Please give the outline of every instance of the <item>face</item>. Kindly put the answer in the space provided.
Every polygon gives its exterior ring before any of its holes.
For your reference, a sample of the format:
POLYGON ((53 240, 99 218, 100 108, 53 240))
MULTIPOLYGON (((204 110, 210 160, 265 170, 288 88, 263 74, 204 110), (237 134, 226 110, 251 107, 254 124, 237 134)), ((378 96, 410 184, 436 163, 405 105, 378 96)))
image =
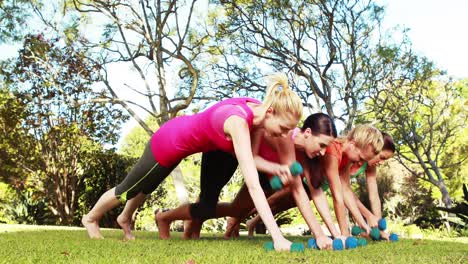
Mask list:
POLYGON ((392 151, 388 150, 383 150, 373 158, 367 162, 369 166, 374 166, 382 164, 385 161, 391 158, 394 154, 392 151))
POLYGON ((264 127, 267 135, 275 137, 286 136, 290 130, 294 129, 299 121, 298 119, 289 114, 275 114, 270 107, 267 111, 264 123, 264 127))
POLYGON ((355 162, 364 162, 369 161, 375 157, 376 155, 372 146, 368 145, 364 147, 358 147, 354 141, 351 141, 351 146, 346 153, 350 161, 355 162))
POLYGON ((317 135, 317 136, 312 134, 310 128, 307 128, 304 132, 305 141, 304 144, 304 151, 307 156, 307 157, 312 158, 319 156, 323 156, 326 148, 334 139, 332 136, 330 136, 322 134, 317 135))

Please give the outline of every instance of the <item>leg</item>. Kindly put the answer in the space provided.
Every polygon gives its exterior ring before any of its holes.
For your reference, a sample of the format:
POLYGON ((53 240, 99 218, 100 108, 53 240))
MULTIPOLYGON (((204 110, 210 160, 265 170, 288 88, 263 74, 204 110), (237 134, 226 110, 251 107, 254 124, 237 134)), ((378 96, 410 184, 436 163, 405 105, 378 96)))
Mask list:
POLYGON ((117 221, 120 227, 123 229, 124 233, 124 239, 127 240, 134 240, 135 238, 131 232, 131 227, 132 217, 137 208, 142 205, 145 200, 147 195, 143 194, 144 193, 139 193, 138 195, 131 199, 127 201, 127 202, 124 209, 120 215, 118 216, 117 221))
POLYGON ((126 239, 132 239, 130 224, 132 214, 142 202, 147 194, 152 192, 165 178, 173 168, 165 168, 155 161, 149 144, 147 144, 142 156, 137 163, 118 186, 106 192, 98 201, 91 211, 83 217, 82 222, 88 231, 90 238, 103 238, 100 233, 98 224, 99 220, 105 213, 118 205, 120 201, 129 201, 125 208, 123 213, 118 218, 119 225, 123 228, 126 239), (137 199, 131 199, 135 197, 137 199))
POLYGON ((259 215, 256 215, 256 216, 246 222, 246 224, 248 232, 248 237, 253 237, 256 225, 261 221, 261 219, 259 215))
POLYGON ((190 208, 190 204, 186 204, 165 212, 160 211, 155 214, 155 218, 159 231, 159 237, 162 239, 166 239, 170 238, 170 224, 175 220, 191 220, 190 208))
POLYGON ((82 217, 81 221, 83 225, 86 229, 90 238, 95 239, 102 239, 103 237, 100 231, 99 225, 99 221, 105 213, 119 205, 120 201, 116 198, 115 193, 115 188, 112 188, 103 194, 99 199, 90 212, 82 217))
POLYGON ((190 237, 198 237, 201 226, 201 222, 205 220, 216 216, 216 206, 221 191, 233 175, 237 167, 237 159, 233 156, 231 154, 220 151, 211 151, 202 154, 201 179, 201 190, 199 198, 200 201, 196 203, 188 205, 184 205, 170 211, 163 213, 156 214, 156 219, 161 231, 159 236, 163 239, 169 238, 169 227, 171 222, 175 220, 194 220, 199 222, 192 222, 192 224, 196 223, 198 227, 188 231, 187 238, 190 233, 190 237))
MULTIPOLYGON (((190 220, 188 220, 184 221, 184 232, 182 238, 185 239, 199 239, 200 237, 201 228, 203 223, 201 221, 194 219, 190 220)), ((200 200, 199 196, 196 201, 197 202, 199 202, 199 198, 200 200)))

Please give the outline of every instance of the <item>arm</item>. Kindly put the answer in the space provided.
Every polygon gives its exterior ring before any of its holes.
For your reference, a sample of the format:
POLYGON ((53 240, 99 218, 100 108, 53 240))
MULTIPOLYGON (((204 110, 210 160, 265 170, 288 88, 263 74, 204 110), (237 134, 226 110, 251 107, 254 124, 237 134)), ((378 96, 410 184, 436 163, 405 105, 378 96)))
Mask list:
POLYGON ((308 196, 304 189, 302 183, 302 179, 299 177, 295 177, 292 187, 292 194, 298 208, 307 224, 317 240, 317 245, 322 249, 326 248, 330 246, 332 241, 327 237, 325 235, 323 231, 312 210, 308 196))
POLYGON ((349 167, 351 166, 347 166, 347 168, 341 177, 340 177, 343 189, 344 200, 346 206, 349 210, 351 214, 359 226, 366 230, 367 233, 371 232, 369 227, 365 221, 360 211, 356 202, 356 198, 355 195, 351 189, 350 182, 349 167))
MULTIPOLYGON (((358 205, 359 209, 368 222, 369 226, 373 227, 377 227, 378 225, 378 220, 381 219, 377 217, 365 207, 359 199, 355 196, 356 202, 358 205)), ((381 238, 386 239, 384 240, 389 240, 389 238, 390 234, 384 231, 380 231, 381 238)))
POLYGON ((259 214, 270 233, 276 250, 290 250, 291 242, 285 239, 282 234, 274 219, 265 196, 259 182, 258 172, 257 171, 252 153, 250 137, 250 132, 246 123, 245 120, 237 116, 231 116, 225 121, 224 128, 225 132, 230 136, 233 142, 234 149, 250 195, 259 214))
MULTIPOLYGON (((266 139, 263 129, 258 132, 255 132, 253 136, 252 147, 252 151, 257 170, 271 175, 275 175, 279 176, 284 185, 288 185, 291 175, 288 163, 284 163, 284 165, 269 161, 265 159, 259 155, 261 141, 266 139)), ((274 145, 274 149, 278 148, 276 140, 270 139, 270 143, 274 145)))
POLYGON ((372 227, 377 227, 378 225, 378 218, 370 211, 366 208, 364 204, 362 204, 362 203, 355 194, 353 194, 357 205, 358 205, 359 210, 363 216, 364 216, 367 221, 368 225, 372 227))
POLYGON ((336 229, 335 225, 334 225, 332 217, 328 204, 325 193, 323 192, 321 188, 315 189, 313 187, 308 180, 308 186, 311 191, 311 195, 315 205, 324 222, 329 230, 331 234, 334 238, 337 238, 341 236, 341 234, 338 229, 336 229))
POLYGON ((366 174, 367 187, 368 189, 370 205, 371 205, 372 212, 377 219, 382 219, 381 203, 378 191, 377 179, 376 174, 376 168, 377 167, 373 166, 367 169, 366 174))
POLYGON ((324 170, 328 180, 332 194, 333 198, 334 207, 336 216, 340 229, 342 235, 348 237, 349 235, 349 229, 348 224, 346 220, 345 209, 345 205, 343 195, 341 180, 340 181, 338 166, 339 168, 338 160, 335 156, 327 154, 322 158, 323 162, 324 170))
MULTIPOLYGON (((292 195, 300 212, 307 224, 317 240, 317 244, 319 248, 324 249, 331 247, 332 240, 326 237, 322 229, 313 212, 308 195, 305 191, 303 186, 301 177, 293 177, 292 182, 291 189, 292 195)), ((278 145, 278 153, 280 153, 280 159, 281 163, 291 164, 296 159, 294 142, 289 138, 281 138, 278 145)), ((301 156, 297 157, 302 165, 305 172, 308 172, 310 169, 308 162, 304 161, 305 157, 301 156)))

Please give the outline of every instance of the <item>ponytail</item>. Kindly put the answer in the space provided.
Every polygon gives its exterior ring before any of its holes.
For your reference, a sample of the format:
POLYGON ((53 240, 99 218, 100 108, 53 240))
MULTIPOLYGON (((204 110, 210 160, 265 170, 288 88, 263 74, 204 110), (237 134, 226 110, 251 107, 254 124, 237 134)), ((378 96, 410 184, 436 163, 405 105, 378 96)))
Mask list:
POLYGON ((300 119, 302 115, 303 106, 300 97, 294 92, 290 89, 287 76, 283 73, 278 73, 268 77, 269 83, 267 90, 266 96, 262 104, 268 107, 272 107, 275 113, 287 113, 292 114, 295 118, 300 119))

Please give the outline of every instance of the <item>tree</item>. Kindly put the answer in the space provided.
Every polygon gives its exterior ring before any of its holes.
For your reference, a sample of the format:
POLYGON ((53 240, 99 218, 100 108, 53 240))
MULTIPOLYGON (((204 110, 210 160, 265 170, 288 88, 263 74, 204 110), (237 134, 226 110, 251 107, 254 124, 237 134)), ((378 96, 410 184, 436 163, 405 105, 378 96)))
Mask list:
MULTIPOLYGON (((20 178, 24 175, 32 175, 30 178, 49 200, 49 208, 59 219, 61 224, 71 224, 77 203, 77 187, 83 179, 83 173, 86 166, 86 160, 82 160, 86 153, 95 151, 102 144, 115 142, 120 124, 126 119, 121 110, 108 104, 90 104, 94 99, 91 85, 96 79, 96 70, 85 57, 83 51, 66 44, 58 38, 46 39, 41 35, 27 35, 18 59, 4 62, 0 73, 4 76, 5 85, 13 93, 18 105, 23 106, 22 119, 15 122, 15 126, 5 125, 27 140, 19 143, 14 137, 7 142, 12 150, 24 150, 15 152, 11 151, 9 155, 1 157, 2 162, 13 163, 13 168, 21 168, 14 179, 20 178)), ((96 93, 104 97, 105 91, 96 93)))
POLYGON ((28 18, 30 18, 31 14, 27 7, 29 6, 28 0, 18 0, 14 1, 8 0, 0 0, 0 43, 8 41, 19 41, 23 35, 22 33, 25 29, 20 25, 24 25, 28 18))
POLYGON ((224 78, 217 78, 219 86, 234 89, 241 94, 243 90, 254 92, 264 89, 256 80, 262 74, 259 69, 268 67, 274 71, 289 71, 293 77, 294 86, 306 105, 317 110, 322 109, 337 120, 343 122, 346 130, 351 127, 372 80, 368 78, 371 67, 365 64, 374 51, 372 37, 378 35, 376 31, 383 17, 383 8, 372 2, 355 0, 349 1, 336 0, 330 1, 291 1, 276 0, 272 1, 221 1, 220 7, 225 11, 225 15, 216 19, 218 41, 212 48, 218 50, 220 63, 214 65, 214 69, 224 73, 224 78))
POLYGON ((388 82, 387 87, 373 96, 367 107, 372 113, 370 118, 376 118, 379 122, 379 127, 391 134, 397 143, 397 158, 412 175, 437 187, 441 194, 443 203, 447 207, 451 207, 452 201, 446 185, 446 180, 451 180, 450 176, 457 175, 445 173, 446 170, 466 164, 467 157, 461 154, 457 159, 449 159, 454 147, 462 149, 466 147, 466 140, 459 141, 462 145, 456 146, 455 143, 460 136, 466 135, 466 126, 467 116, 464 110, 465 97, 461 92, 467 88, 455 84, 452 80, 448 79, 425 58, 412 58, 412 66, 406 70, 412 74, 406 74, 407 78, 388 82))
MULTIPOLYGON (((92 58, 100 67, 100 79, 108 89, 111 95, 108 101, 122 105, 128 112, 144 129, 150 135, 154 132, 131 106, 136 107, 155 119, 159 126, 189 107, 196 100, 212 100, 217 98, 199 89, 200 69, 196 62, 198 58, 204 54, 204 45, 208 36, 205 32, 196 30, 196 0, 190 1, 159 1, 137 0, 124 2, 120 1, 92 1, 73 0, 64 2, 70 10, 75 10, 83 18, 87 18, 91 14, 103 21, 99 39, 81 38, 82 44, 95 52, 92 58), (137 81, 126 81, 125 86, 142 100, 138 101, 119 97, 109 77, 112 73, 110 68, 114 65, 123 63, 135 72, 137 81), (139 103, 146 100, 146 104, 139 103)), ((183 185, 182 174, 178 166, 172 174, 179 198, 183 202, 187 202, 188 195, 183 185)))

